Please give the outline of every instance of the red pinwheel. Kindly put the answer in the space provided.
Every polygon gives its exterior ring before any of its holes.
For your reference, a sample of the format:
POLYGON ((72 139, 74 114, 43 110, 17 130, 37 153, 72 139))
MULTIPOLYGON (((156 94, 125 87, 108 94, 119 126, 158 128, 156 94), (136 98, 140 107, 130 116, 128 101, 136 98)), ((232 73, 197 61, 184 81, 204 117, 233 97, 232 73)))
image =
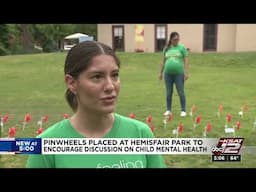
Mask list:
POLYGON ((69 114, 66 113, 63 115, 64 119, 68 119, 69 118, 69 114))
POLYGON ((24 130, 26 126, 26 124, 30 122, 32 118, 30 114, 28 113, 27 113, 24 118, 23 122, 23 126, 22 130, 24 131, 24 130))
POLYGON ((7 114, 3 116, 2 120, 3 124, 6 124, 8 122, 9 116, 8 114, 7 114))
POLYGON ((16 133, 16 128, 15 127, 11 127, 10 129, 9 127, 8 136, 11 137, 15 137, 16 133))
POLYGON ((135 119, 136 115, 133 113, 132 112, 129 116, 130 118, 135 119))
POLYGON ((237 130, 239 130, 241 127, 241 122, 239 121, 237 121, 236 126, 237 126, 237 130))
POLYGON ((171 115, 170 113, 167 117, 167 121, 169 122, 172 121, 173 117, 172 113, 171 115))
POLYGON ((209 132, 211 131, 212 127, 211 123, 209 122, 208 122, 206 131, 209 132))
POLYGON ((226 121, 229 122, 231 122, 232 118, 232 115, 229 113, 226 117, 226 121))
POLYGON ((41 127, 37 130, 36 134, 37 132, 37 135, 41 134, 43 132, 43 128, 41 127))
POLYGON ((149 124, 151 124, 153 119, 152 120, 152 115, 150 115, 146 118, 146 122, 149 124))
POLYGON ((200 124, 201 120, 201 116, 199 114, 196 118, 195 122, 196 124, 200 124))
POLYGON ((155 126, 153 124, 149 126, 151 127, 150 128, 153 133, 155 130, 155 126))
MULTIPOLYGON (((154 124, 153 123, 153 119, 152 115, 148 115, 146 119, 146 121, 152 132, 154 132, 155 128, 154 124)), ((134 120, 135 117, 135 113, 134 115, 133 113, 129 115, 131 119, 132 117, 134 120)))
POLYGON ((184 125, 181 121, 178 127, 178 132, 181 133, 184 131, 184 125))
POLYGON ((27 123, 31 121, 32 117, 29 113, 27 113, 24 118, 24 122, 27 123))
POLYGON ((45 123, 49 122, 48 121, 48 115, 44 115, 46 116, 42 117, 42 121, 45 123))

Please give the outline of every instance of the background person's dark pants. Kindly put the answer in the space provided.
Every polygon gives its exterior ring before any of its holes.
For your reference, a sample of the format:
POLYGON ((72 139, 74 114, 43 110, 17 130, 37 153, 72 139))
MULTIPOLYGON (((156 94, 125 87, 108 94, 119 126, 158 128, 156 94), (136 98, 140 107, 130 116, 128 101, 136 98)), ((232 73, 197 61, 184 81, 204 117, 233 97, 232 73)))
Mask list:
POLYGON ((172 102, 173 88, 173 84, 175 84, 180 100, 181 109, 182 111, 186 111, 186 102, 184 88, 184 74, 169 74, 165 73, 164 76, 166 89, 166 93, 167 97, 166 98, 167 106, 167 110, 171 111, 172 107, 172 102))

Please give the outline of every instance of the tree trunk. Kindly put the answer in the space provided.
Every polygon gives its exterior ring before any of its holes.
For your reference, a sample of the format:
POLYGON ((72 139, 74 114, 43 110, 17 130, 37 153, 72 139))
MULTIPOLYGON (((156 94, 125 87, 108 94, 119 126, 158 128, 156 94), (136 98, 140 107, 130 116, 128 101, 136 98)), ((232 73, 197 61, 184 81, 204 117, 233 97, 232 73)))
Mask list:
POLYGON ((31 35, 28 28, 28 24, 21 24, 22 36, 23 43, 23 47, 26 52, 28 52, 32 46, 32 44, 31 39, 32 41, 31 35))

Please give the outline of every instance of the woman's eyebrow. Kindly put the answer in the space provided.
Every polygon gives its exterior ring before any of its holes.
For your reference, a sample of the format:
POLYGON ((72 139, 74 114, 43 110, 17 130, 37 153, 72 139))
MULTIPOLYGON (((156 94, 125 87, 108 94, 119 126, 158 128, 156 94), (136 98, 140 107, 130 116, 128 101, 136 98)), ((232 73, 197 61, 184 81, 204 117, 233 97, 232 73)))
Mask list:
POLYGON ((88 71, 89 74, 104 74, 105 72, 104 71, 96 70, 91 70, 93 71, 88 71))
MULTIPOLYGON (((86 70, 90 73, 105 73, 106 71, 105 70, 97 69, 89 69, 91 70, 86 70)), ((119 68, 118 68, 111 70, 111 72, 115 71, 119 71, 119 68)))
MULTIPOLYGON (((89 73, 87 74, 103 74, 108 73, 108 72, 100 70, 92 70, 87 72, 89 73)), ((111 73, 119 72, 119 69, 115 69, 111 71, 109 72, 111 73)))
POLYGON ((110 72, 119 72, 119 69, 115 69, 110 72))

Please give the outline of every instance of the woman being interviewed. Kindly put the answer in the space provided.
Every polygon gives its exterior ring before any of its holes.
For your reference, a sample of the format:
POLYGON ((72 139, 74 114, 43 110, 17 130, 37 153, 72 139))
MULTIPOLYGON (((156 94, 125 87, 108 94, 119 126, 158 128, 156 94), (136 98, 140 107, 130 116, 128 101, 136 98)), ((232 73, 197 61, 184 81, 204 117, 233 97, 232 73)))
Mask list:
MULTIPOLYGON (((142 122, 125 117, 118 114, 114 113, 116 103, 120 88, 119 70, 120 66, 119 60, 111 48, 104 44, 93 41, 88 41, 77 44, 69 51, 66 58, 64 70, 65 74, 65 80, 67 88, 66 95, 66 100, 75 113, 71 118, 60 121, 49 128, 38 137, 42 138, 152 138, 153 134, 148 126, 142 122)), ((31 155, 28 160, 27 167, 32 168, 123 168, 158 168, 165 167, 162 155, 101 155, 97 154, 93 155, 61 155, 31 155)))

